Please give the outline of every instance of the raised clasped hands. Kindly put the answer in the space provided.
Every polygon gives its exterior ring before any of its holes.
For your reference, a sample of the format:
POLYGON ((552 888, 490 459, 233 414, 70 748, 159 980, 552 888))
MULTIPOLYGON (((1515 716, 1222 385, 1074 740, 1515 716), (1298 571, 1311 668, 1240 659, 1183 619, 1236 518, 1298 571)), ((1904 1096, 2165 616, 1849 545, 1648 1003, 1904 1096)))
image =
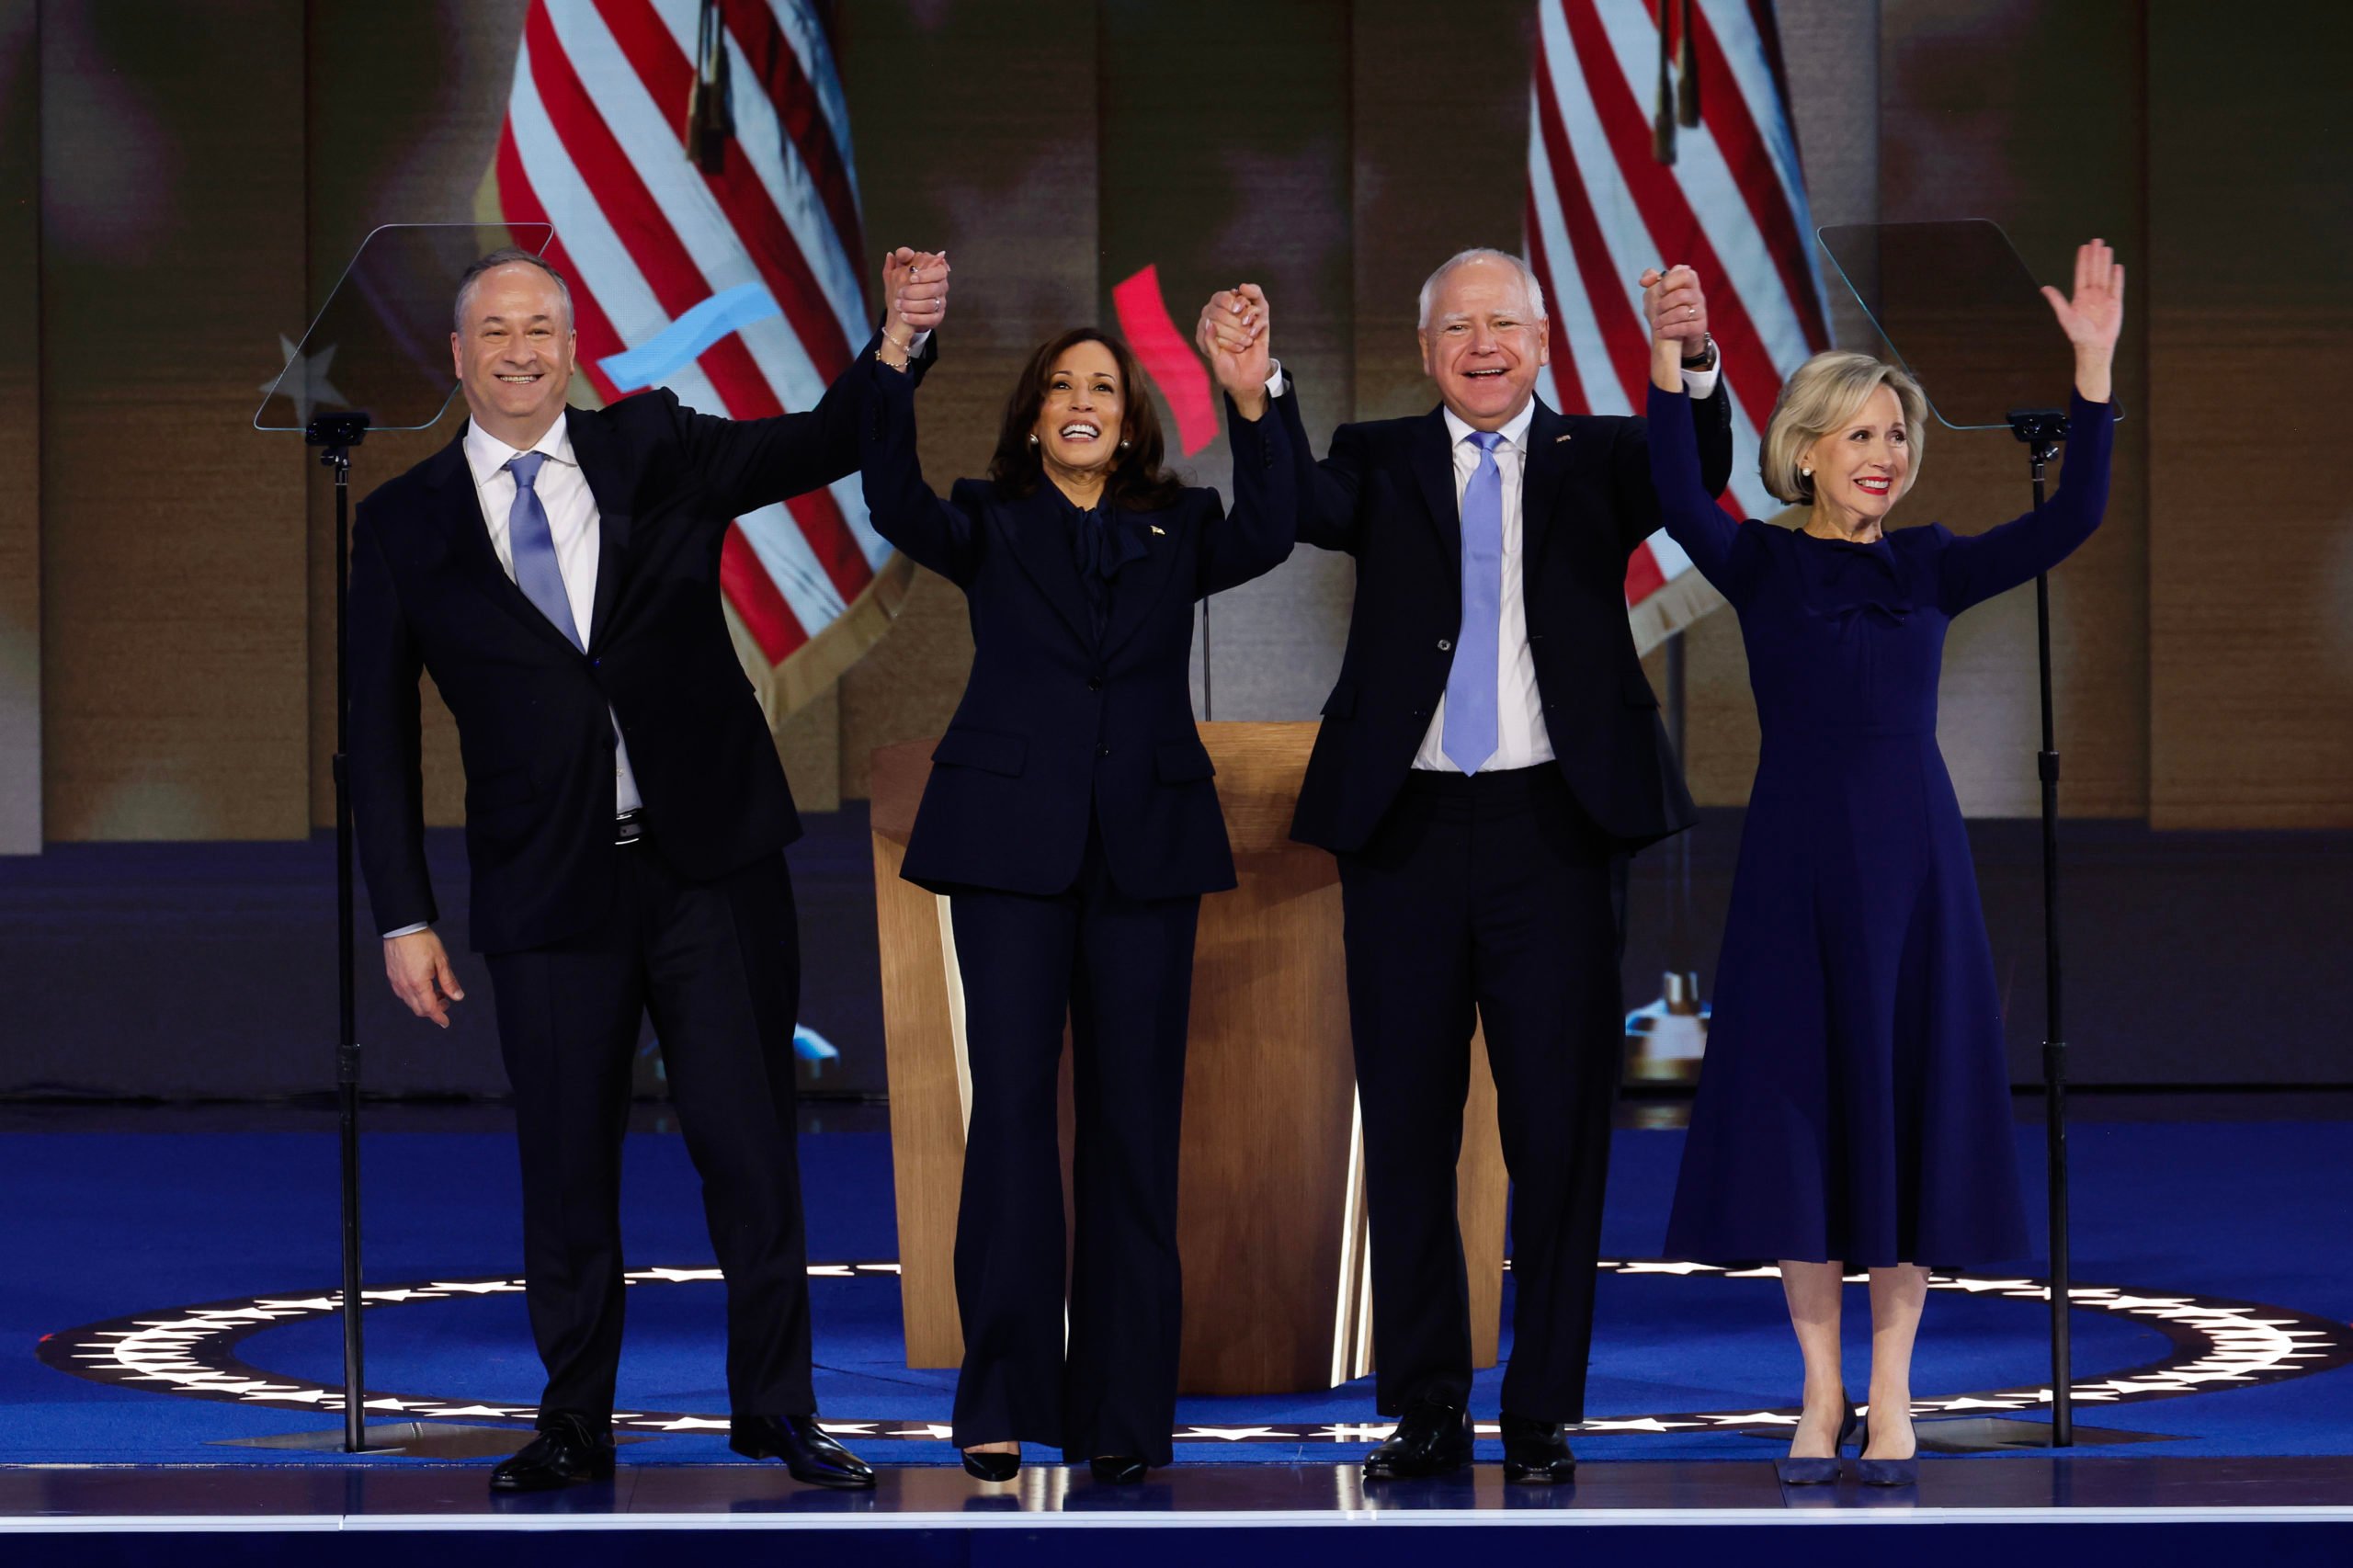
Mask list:
POLYGON ((439 937, 429 928, 383 939, 386 973, 395 995, 419 1018, 428 1018, 446 1030, 449 1026, 447 1006, 463 999, 464 994, 439 937))
POLYGON ((1636 281, 1643 291, 1644 316, 1652 335, 1654 349, 1654 381, 1665 391, 1681 391, 1681 362, 1703 352, 1709 337, 1707 303, 1696 271, 1688 265, 1675 264, 1663 270, 1647 267, 1636 281))
POLYGON ((945 253, 919 252, 902 246, 885 255, 883 284, 887 312, 882 334, 902 358, 911 352, 917 335, 938 329, 944 322, 949 286, 950 267, 945 253))
POLYGON ((1245 283, 1215 292, 1203 308, 1197 326, 1196 342, 1220 388, 1232 399, 1244 418, 1254 422, 1264 415, 1267 403, 1266 383, 1271 372, 1270 309, 1260 286, 1245 283))

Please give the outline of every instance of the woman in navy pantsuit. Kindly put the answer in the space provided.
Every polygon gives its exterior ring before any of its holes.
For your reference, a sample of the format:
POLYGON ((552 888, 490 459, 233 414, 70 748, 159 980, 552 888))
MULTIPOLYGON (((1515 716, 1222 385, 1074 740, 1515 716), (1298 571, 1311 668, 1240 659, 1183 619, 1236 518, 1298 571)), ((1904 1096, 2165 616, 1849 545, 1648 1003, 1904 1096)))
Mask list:
POLYGON ((1897 1484, 1916 1474, 1909 1368, 1929 1266, 2010 1259, 2027 1252, 1995 978, 1960 808, 1935 740, 1941 649, 1950 618, 2063 562, 2099 524, 2109 486, 2110 364, 2122 312, 2123 271, 2097 240, 2078 251, 2073 300, 2045 290, 2076 358, 2064 479, 2041 510, 1971 538, 1935 526, 1885 532, 1888 513, 1915 478, 1927 411, 1918 387, 1900 370, 1858 353, 1816 355, 1785 384, 1763 443, 1767 489, 1812 513, 1801 530, 1732 522, 1705 494, 1679 368, 1665 354, 1650 391, 1651 461, 1668 530, 1738 611, 1764 737, 1727 920, 1710 1044, 1668 1229, 1670 1256, 1722 1262, 1778 1259, 1805 1367, 1804 1407, 1781 1473, 1789 1481, 1833 1481, 1850 1413, 1841 1379, 1838 1317, 1844 1269, 1869 1269, 1873 1351, 1862 1479, 1897 1484))
POLYGON ((925 484, 917 460, 911 380, 887 358, 868 368, 864 491, 878 532, 965 590, 976 653, 966 692, 935 755, 902 874, 949 898, 972 1092, 954 1267, 966 1350, 953 1408, 953 1436, 974 1476, 1005 1481, 1017 1473, 1022 1439, 1057 1447, 1107 1481, 1133 1481, 1171 1458, 1181 1306, 1176 1225, 1178 1135, 1195 926, 1200 895, 1236 885, 1210 757, 1196 731, 1188 676, 1196 601, 1272 570, 1293 546, 1292 465, 1280 420, 1266 417, 1265 391, 1218 368, 1247 406, 1228 405, 1236 494, 1233 511, 1167 474, 1154 408, 1126 347, 1105 333, 1081 328, 1042 346, 1013 388, 988 479, 959 481, 944 502, 925 484), (1067 1016, 1074 1048, 1075 1235, 1067 1290, 1057 1125, 1058 1066, 1067 1016))

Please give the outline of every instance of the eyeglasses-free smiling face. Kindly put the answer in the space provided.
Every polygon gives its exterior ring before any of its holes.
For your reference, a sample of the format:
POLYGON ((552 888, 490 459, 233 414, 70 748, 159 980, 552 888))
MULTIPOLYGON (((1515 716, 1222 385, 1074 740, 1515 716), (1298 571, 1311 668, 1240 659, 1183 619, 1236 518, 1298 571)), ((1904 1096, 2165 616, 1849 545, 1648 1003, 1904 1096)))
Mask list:
POLYGON ((451 337, 454 367, 473 417, 485 432, 518 449, 529 449, 561 415, 573 370, 576 339, 562 294, 553 279, 537 267, 517 263, 494 268, 475 280, 465 301, 463 327, 451 337))
POLYGON ((1106 344, 1092 340, 1074 343, 1057 358, 1045 376, 1042 402, 1033 430, 1050 476, 1099 480, 1115 464, 1125 436, 1126 400, 1117 360, 1106 344))
POLYGON ((1433 380, 1446 406, 1475 429, 1497 430, 1518 415, 1533 394, 1537 373, 1550 360, 1546 323, 1533 308, 1524 279, 1515 267, 1498 261, 1475 256, 1456 266, 1444 276, 1431 301, 1428 323, 1418 332, 1425 370, 1433 380))
POLYGON ((1839 535, 1873 537, 1908 485, 1912 464, 1911 435, 1896 392, 1883 383, 1875 388, 1853 415, 1819 437, 1800 457, 1802 467, 1810 466, 1817 533, 1835 529, 1839 535))

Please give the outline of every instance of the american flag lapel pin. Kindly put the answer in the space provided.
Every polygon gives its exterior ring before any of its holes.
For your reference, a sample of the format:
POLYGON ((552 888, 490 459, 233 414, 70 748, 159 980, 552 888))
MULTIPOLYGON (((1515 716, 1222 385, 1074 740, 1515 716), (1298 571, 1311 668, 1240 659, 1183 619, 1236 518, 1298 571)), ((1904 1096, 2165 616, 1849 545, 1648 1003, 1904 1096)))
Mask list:
POLYGON ((1165 530, 1158 525, 1149 525, 1151 532, 1155 536, 1165 537, 1165 530))

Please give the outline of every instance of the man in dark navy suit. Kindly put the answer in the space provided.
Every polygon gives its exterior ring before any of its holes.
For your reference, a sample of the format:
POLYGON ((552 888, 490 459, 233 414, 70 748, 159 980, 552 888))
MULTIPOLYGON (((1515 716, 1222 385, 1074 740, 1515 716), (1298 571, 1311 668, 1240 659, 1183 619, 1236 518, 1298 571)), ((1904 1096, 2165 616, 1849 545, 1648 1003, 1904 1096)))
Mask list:
MULTIPOLYGON (((1485 1032, 1513 1196, 1514 1349, 1502 1393, 1506 1471, 1510 1480, 1566 1481, 1574 1466, 1563 1427, 1582 1418, 1604 1178, 1622 1040, 1618 915, 1626 855, 1690 824, 1693 812, 1631 639, 1622 591, 1629 554, 1659 523, 1640 418, 1561 415, 1534 396, 1550 349, 1541 288, 1519 257, 1480 249, 1449 259, 1422 290, 1419 344, 1442 406, 1418 417, 1340 426, 1323 463, 1301 455, 1299 538, 1356 558, 1357 584, 1349 637, 1298 801, 1291 836, 1335 851, 1341 874, 1351 1022, 1366 1146, 1378 1409, 1402 1420, 1365 1465, 1369 1479, 1447 1474, 1472 1454, 1470 1323, 1454 1184, 1474 1020, 1485 1032)), ((1660 295, 1653 333, 1683 344, 1711 490, 1730 475, 1730 427, 1697 280, 1660 295)), ((1203 311, 1202 344, 1246 339, 1249 301, 1222 292, 1203 311)), ((1310 452, 1295 395, 1277 396, 1296 455, 1310 452)))
MULTIPOLYGON (((721 543, 731 518, 828 483, 855 469, 858 447, 851 397, 838 385, 812 411, 741 423, 693 413, 665 390, 589 412, 564 408, 576 351, 568 285, 538 256, 506 250, 477 261, 460 283, 450 347, 472 417, 458 440, 364 500, 354 528, 350 596, 351 787, 359 846, 394 993, 438 1025, 463 994, 438 936, 422 843, 418 680, 427 671, 457 720, 465 772, 472 939, 490 967, 522 1154, 527 1304, 548 1379, 535 1441, 494 1471, 494 1490, 532 1490, 611 1476, 611 1413, 623 1318, 618 1181, 640 1017, 651 1011, 727 1287, 731 1445, 818 1485, 869 1488, 873 1474, 814 1423, 804 1237, 795 1152, 793 1032, 799 989, 796 915, 782 852, 800 826, 766 720, 733 652, 718 597, 721 543)), ((885 337, 902 352, 943 318, 945 259, 900 251, 887 264, 885 337)))

